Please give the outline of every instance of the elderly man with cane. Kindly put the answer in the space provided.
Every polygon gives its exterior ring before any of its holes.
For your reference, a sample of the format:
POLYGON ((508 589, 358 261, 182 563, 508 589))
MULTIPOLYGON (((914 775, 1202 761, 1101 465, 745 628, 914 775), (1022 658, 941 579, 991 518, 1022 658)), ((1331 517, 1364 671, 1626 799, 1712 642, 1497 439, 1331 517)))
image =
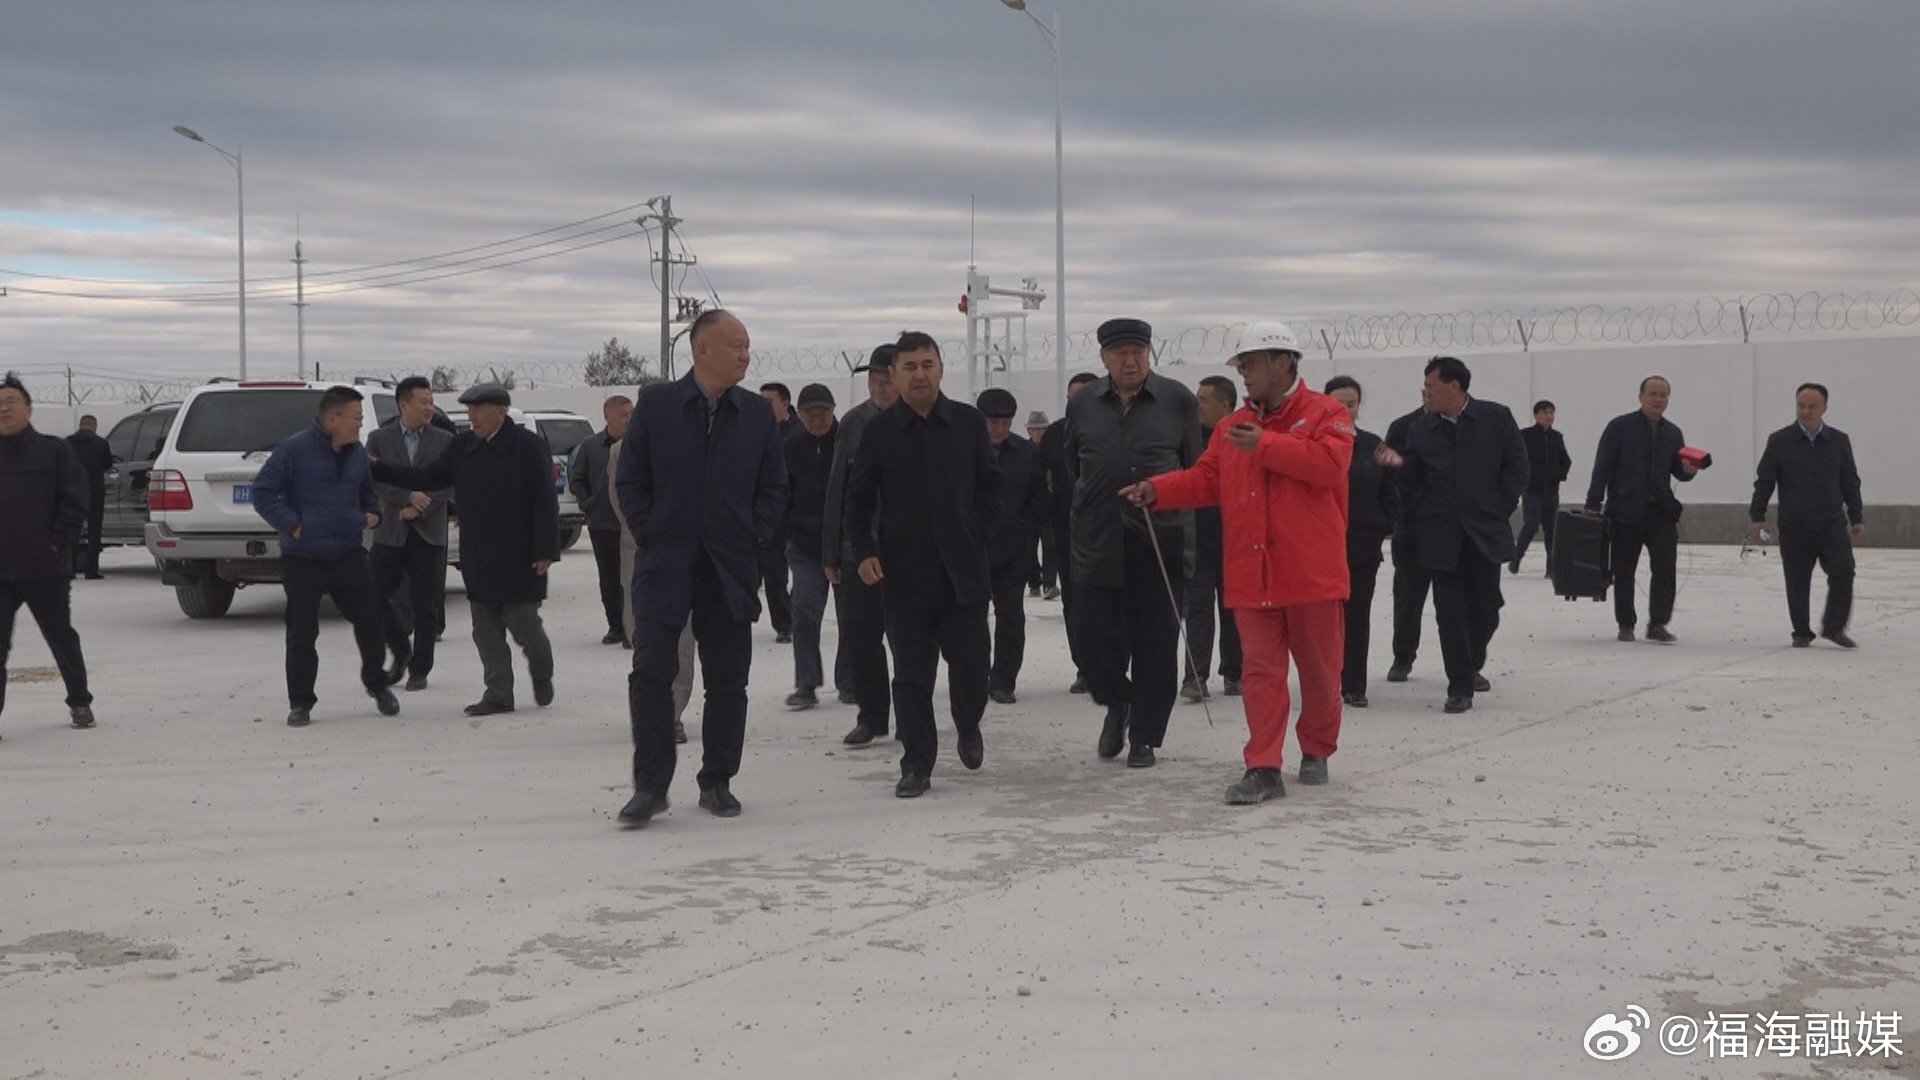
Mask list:
POLYGON ((1246 389, 1245 404, 1217 425, 1211 443, 1195 465, 1126 486, 1120 493, 1135 505, 1165 510, 1217 504, 1221 507, 1225 588, 1243 643, 1243 692, 1250 737, 1244 752, 1246 774, 1225 792, 1229 804, 1254 804, 1285 794, 1281 773, 1288 712, 1287 657, 1298 663, 1303 702, 1296 731, 1301 745, 1300 783, 1325 784, 1328 778, 1327 761, 1336 748, 1341 715, 1340 675, 1344 643, 1344 604, 1349 588, 1346 552, 1347 478, 1355 433, 1347 411, 1335 400, 1306 386, 1297 374, 1301 350, 1289 327, 1276 321, 1249 324, 1232 358, 1246 389))

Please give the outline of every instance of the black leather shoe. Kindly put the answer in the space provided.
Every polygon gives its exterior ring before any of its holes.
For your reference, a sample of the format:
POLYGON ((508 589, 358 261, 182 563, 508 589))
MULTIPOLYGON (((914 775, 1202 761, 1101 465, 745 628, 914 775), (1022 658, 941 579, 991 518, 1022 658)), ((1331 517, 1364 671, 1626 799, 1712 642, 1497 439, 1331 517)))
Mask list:
POLYGON ((812 708, 818 705, 817 693, 812 688, 801 688, 794 691, 787 696, 784 703, 787 708, 794 710, 802 710, 812 708))
POLYGON ((624 630, 618 629, 609 629, 600 641, 601 645, 608 645, 623 644, 625 640, 624 630))
POLYGON ((706 809, 716 817, 729 818, 739 816, 742 808, 740 803, 730 792, 727 786, 722 785, 701 791, 698 804, 702 809, 706 809))
POLYGON ((479 717, 514 712, 513 704, 500 702, 491 698, 483 697, 482 699, 465 707, 463 711, 465 715, 472 717, 479 717))
POLYGON ((95 572, 84 575, 85 580, 102 580, 105 578, 103 574, 95 572))
POLYGON ((791 631, 778 631, 776 634, 776 644, 791 644, 793 639, 791 631))
POLYGON ((76 729, 90 729, 95 727, 96 720, 90 705, 70 706, 70 725, 76 729))
POLYGON ((555 696, 554 682, 550 679, 533 679, 533 691, 535 704, 539 707, 546 707, 551 705, 555 696))
POLYGON ((1476 693, 1483 692, 1489 692, 1491 689, 1490 681, 1481 674, 1477 672, 1473 678, 1473 688, 1476 693))
POLYGON ((1299 782, 1308 785, 1325 785, 1328 781, 1328 767, 1326 758, 1313 755, 1303 755, 1298 771, 1299 782))
POLYGON ((1343 692, 1342 697, 1344 706, 1355 708, 1366 708, 1370 705, 1366 694, 1355 692, 1343 692))
POLYGON ((1666 629, 1665 625, 1648 625, 1645 636, 1647 640, 1662 643, 1671 644, 1677 641, 1676 637, 1666 629))
POLYGON ((1137 744, 1132 747, 1128 755, 1126 763, 1129 768, 1152 768, 1156 763, 1154 748, 1143 744, 1137 744))
POLYGON ((994 689, 989 691, 989 697, 993 702, 1004 705, 1012 705, 1018 701, 1014 691, 1002 689, 994 689))
POLYGON ((1236 677, 1223 676, 1223 696, 1236 697, 1241 696, 1242 692, 1240 679, 1236 677))
POLYGON ((1464 713, 1473 707, 1473 698, 1471 694, 1465 695, 1451 695, 1446 698, 1443 708, 1444 712, 1450 714, 1464 713))
POLYGON ((1117 757, 1124 747, 1126 729, 1130 710, 1128 704, 1119 703, 1109 706, 1097 747, 1098 755, 1105 760, 1117 757))
POLYGON ((291 727, 304 727, 309 725, 311 721, 309 708, 292 708, 287 717, 287 724, 291 727))
POLYGON ((1617 636, 1617 640, 1621 642, 1632 642, 1636 640, 1636 636, 1633 627, 1629 626, 1624 626, 1619 628, 1617 636))
POLYGON ((1387 681, 1391 683, 1403 683, 1408 681, 1411 669, 1411 663, 1401 663, 1395 662, 1389 669, 1386 675, 1387 681))
POLYGON ((1843 630, 1824 632, 1820 636, 1844 649, 1852 649, 1857 648, 1857 643, 1843 630))
POLYGON ((423 690, 428 687, 428 680, 426 676, 422 675, 417 675, 409 678, 406 683, 404 689, 409 692, 415 692, 423 690))
POLYGON ((1815 636, 1810 633, 1796 633, 1792 635, 1791 643, 1794 648, 1805 648, 1810 647, 1811 643, 1815 640, 1815 636))
POLYGON ((984 746, 982 734, 977 726, 970 731, 964 731, 959 734, 957 742, 958 755, 963 765, 970 770, 980 769, 984 759, 984 746))
POLYGON ((896 787, 896 797, 901 798, 916 798, 928 791, 930 787, 930 781, 928 777, 917 773, 910 772, 903 774, 896 787))
POLYGON ((374 700, 378 710, 382 716, 396 716, 400 711, 400 703, 390 687, 382 687, 368 692, 374 700))
POLYGON ((852 691, 844 690, 837 691, 837 699, 840 704, 852 706, 858 706, 858 698, 852 691))
POLYGON ((850 746, 863 746, 871 744, 875 739, 885 735, 885 731, 878 731, 862 723, 857 723, 843 738, 843 745, 850 746))
POLYGON ((409 653, 402 655, 396 655, 385 673, 385 685, 390 687, 401 683, 406 676, 407 665, 412 657, 409 653))
POLYGON ((1247 769, 1242 779, 1229 786, 1226 792, 1226 802, 1231 805, 1254 805, 1272 798, 1285 797, 1284 784, 1279 769, 1247 769))
POLYGON ((675 720, 672 725, 673 740, 676 745, 686 744, 688 741, 688 736, 683 722, 679 720, 675 720))
POLYGON ((1083 676, 1076 675, 1076 677, 1069 687, 1069 694, 1085 694, 1089 693, 1089 687, 1086 680, 1083 676))
POLYGON ((669 809, 669 801, 665 795, 657 796, 645 791, 637 791, 618 814, 618 819, 623 826, 635 828, 645 826, 652 817, 669 809))

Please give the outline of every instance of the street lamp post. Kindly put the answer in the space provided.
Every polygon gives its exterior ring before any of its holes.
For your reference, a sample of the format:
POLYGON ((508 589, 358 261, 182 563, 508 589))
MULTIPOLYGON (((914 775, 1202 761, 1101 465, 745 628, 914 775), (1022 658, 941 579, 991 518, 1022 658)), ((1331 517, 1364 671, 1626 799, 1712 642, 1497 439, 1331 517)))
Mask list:
POLYGON ((1062 122, 1060 13, 1056 10, 1051 28, 1027 8, 1026 0, 1001 0, 1007 8, 1027 14, 1049 43, 1055 62, 1054 83, 1056 112, 1055 119, 1056 183, 1056 278, 1054 292, 1056 319, 1055 347, 1057 384, 1056 390, 1057 409, 1064 415, 1067 392, 1066 354, 1067 346, 1065 292, 1064 227, 1064 166, 1062 122))
POLYGON ((174 125, 173 131, 193 141, 206 145, 221 155, 236 171, 238 199, 238 287, 239 343, 239 375, 242 380, 247 378, 246 291, 244 231, 244 176, 241 155, 227 151, 209 141, 192 129, 181 125, 174 125))

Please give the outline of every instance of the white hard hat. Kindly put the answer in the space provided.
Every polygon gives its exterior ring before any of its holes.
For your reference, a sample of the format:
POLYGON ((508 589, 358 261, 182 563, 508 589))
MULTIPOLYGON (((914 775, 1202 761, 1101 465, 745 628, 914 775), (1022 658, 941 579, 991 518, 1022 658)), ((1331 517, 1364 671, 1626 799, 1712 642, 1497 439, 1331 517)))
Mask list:
POLYGON ((1229 362, 1243 353, 1270 350, 1291 352, 1298 356, 1304 356, 1302 349, 1290 328, 1285 323, 1269 320, 1247 323, 1230 355, 1229 362))

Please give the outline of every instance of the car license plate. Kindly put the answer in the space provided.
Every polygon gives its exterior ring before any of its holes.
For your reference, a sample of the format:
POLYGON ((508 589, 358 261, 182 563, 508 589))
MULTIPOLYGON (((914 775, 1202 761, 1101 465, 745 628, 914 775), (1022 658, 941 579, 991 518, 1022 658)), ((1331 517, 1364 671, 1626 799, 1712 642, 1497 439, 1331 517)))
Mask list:
POLYGON ((234 504, 251 504, 251 484, 235 484, 232 490, 232 500, 234 504))

